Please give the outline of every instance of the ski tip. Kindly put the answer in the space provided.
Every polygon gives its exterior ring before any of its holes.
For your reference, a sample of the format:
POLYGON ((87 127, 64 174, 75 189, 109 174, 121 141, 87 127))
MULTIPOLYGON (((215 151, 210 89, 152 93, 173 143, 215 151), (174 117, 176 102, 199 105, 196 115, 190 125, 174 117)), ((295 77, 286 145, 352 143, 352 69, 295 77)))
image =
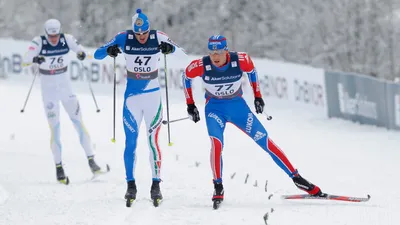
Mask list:
POLYGON ((109 172, 110 171, 110 167, 107 163, 106 166, 107 172, 109 172))

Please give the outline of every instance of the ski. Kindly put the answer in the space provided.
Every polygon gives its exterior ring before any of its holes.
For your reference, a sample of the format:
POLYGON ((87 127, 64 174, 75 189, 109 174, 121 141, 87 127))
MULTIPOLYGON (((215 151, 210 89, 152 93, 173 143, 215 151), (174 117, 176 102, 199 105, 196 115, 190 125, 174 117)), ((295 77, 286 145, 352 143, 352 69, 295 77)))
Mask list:
POLYGON ((221 199, 215 199, 217 200, 213 200, 213 209, 216 210, 220 208, 222 201, 221 199))
POLYGON ((308 199, 327 200, 345 201, 350 202, 366 202, 370 200, 371 196, 369 195, 366 196, 368 197, 353 197, 349 196, 335 195, 325 194, 322 196, 315 196, 307 194, 299 194, 297 195, 282 195, 281 198, 284 199, 289 200, 304 199, 308 199))

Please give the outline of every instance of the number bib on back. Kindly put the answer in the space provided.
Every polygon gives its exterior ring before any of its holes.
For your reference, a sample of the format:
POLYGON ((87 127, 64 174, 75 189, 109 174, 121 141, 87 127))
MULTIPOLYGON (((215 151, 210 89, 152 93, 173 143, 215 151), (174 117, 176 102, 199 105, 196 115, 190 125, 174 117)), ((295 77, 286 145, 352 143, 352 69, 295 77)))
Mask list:
POLYGON ((65 73, 67 70, 69 62, 69 58, 67 56, 69 49, 68 45, 65 39, 64 34, 60 34, 60 39, 57 45, 53 46, 48 42, 45 36, 41 36, 42 46, 41 50, 39 54, 45 57, 45 61, 40 66, 39 70, 40 74, 45 75, 55 75, 65 73))
POLYGON ((233 98, 242 94, 241 84, 242 72, 239 65, 238 56, 236 53, 230 52, 230 60, 228 68, 224 71, 219 71, 212 66, 211 60, 209 56, 203 57, 204 73, 202 77, 206 91, 206 96, 219 99, 229 99, 233 98))

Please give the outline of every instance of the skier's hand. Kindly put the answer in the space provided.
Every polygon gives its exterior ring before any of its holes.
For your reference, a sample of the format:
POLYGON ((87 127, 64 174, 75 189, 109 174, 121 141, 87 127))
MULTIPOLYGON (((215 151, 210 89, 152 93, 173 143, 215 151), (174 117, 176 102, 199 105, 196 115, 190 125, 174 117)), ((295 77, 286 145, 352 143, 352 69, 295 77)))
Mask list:
POLYGON ((169 54, 173 52, 174 50, 174 46, 172 44, 165 42, 161 41, 161 43, 158 48, 160 49, 163 54, 169 54))
POLYGON ((254 101, 256 112, 258 114, 264 113, 263 112, 265 104, 262 98, 258 97, 256 97, 254 101))
POLYGON ((77 53, 77 58, 82 61, 83 60, 86 58, 86 53, 82 51, 77 53))
POLYGON ((200 121, 200 117, 199 112, 196 106, 194 105, 196 104, 187 104, 187 111, 189 115, 189 118, 192 120, 196 123, 199 121, 200 121))
POLYGON ((114 58, 118 56, 119 53, 121 53, 120 48, 119 50, 118 45, 112 45, 114 46, 109 46, 107 49, 107 53, 109 56, 114 58))
POLYGON ((45 60, 44 56, 35 56, 33 59, 33 63, 41 64, 41 63, 45 62, 45 60))

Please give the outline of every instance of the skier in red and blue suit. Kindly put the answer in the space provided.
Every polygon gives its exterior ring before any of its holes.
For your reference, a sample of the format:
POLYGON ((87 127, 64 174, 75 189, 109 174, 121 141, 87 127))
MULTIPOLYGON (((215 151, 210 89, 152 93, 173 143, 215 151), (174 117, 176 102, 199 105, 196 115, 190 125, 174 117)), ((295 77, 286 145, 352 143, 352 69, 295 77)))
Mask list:
POLYGON ((222 182, 222 176, 223 162, 221 154, 224 144, 223 136, 227 121, 234 124, 257 143, 262 149, 268 153, 279 167, 292 179, 296 186, 310 194, 318 196, 323 194, 319 187, 309 182, 301 176, 280 148, 270 139, 267 131, 251 110, 245 101, 242 97, 241 79, 243 72, 247 73, 254 95, 255 110, 257 114, 263 113, 264 107, 264 102, 260 91, 258 78, 256 69, 249 55, 243 52, 229 52, 226 38, 220 35, 214 35, 209 38, 208 44, 209 54, 199 59, 192 61, 187 67, 183 76, 183 83, 189 117, 196 123, 200 120, 200 116, 194 101, 191 87, 192 79, 200 77, 204 83, 206 103, 205 110, 206 123, 211 142, 211 153, 210 158, 213 175, 214 191, 212 200, 221 202, 224 197, 224 192, 222 182))

